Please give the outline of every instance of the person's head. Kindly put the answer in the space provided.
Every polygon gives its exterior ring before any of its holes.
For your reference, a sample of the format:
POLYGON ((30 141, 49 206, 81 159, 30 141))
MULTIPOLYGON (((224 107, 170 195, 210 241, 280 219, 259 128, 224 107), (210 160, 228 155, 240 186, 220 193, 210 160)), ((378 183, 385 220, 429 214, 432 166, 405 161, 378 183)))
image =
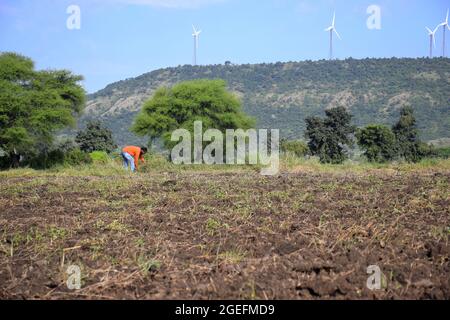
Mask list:
POLYGON ((146 147, 141 147, 141 155, 143 155, 147 154, 148 150, 146 147))

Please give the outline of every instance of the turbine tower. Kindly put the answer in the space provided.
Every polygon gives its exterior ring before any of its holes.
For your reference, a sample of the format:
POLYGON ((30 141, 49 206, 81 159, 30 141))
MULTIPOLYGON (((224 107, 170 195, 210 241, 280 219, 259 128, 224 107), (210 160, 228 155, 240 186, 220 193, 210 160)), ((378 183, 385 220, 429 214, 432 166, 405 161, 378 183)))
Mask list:
POLYGON ((447 27, 450 31, 450 28, 448 22, 449 14, 449 10, 447 10, 446 20, 438 26, 442 26, 443 28, 443 57, 447 56, 446 55, 446 31, 447 27))
POLYGON ((433 47, 436 47, 435 35, 439 27, 440 26, 437 26, 434 31, 433 31, 427 27, 426 28, 427 31, 430 38, 430 58, 433 58, 433 47))
POLYGON ((202 31, 200 29, 198 32, 194 26, 192 26, 193 28, 193 32, 192 36, 194 37, 194 66, 197 65, 197 60, 198 42, 199 36, 202 31))
POLYGON ((333 24, 324 31, 329 32, 330 36, 330 60, 334 59, 333 58, 333 32, 336 33, 337 37, 341 40, 341 38, 335 27, 335 14, 334 12, 332 23, 333 24))

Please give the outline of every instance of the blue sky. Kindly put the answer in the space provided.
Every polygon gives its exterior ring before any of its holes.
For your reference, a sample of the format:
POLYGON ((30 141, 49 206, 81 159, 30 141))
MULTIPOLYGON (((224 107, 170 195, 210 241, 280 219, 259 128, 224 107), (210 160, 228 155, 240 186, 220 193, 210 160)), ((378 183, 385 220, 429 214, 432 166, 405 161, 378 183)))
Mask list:
MULTIPOLYGON (((324 29, 330 25, 334 10, 336 13, 336 27, 343 40, 335 40, 335 58, 396 57, 422 57, 428 55, 428 38, 425 26, 432 28, 444 21, 450 0, 234 0, 0 0, 0 51, 15 51, 32 58, 38 69, 68 69, 85 77, 84 85, 88 92, 94 92, 112 82, 136 76, 155 69, 193 63, 192 23, 204 32, 200 35, 199 64, 219 64, 228 60, 234 63, 251 63, 326 59, 328 55, 328 36, 324 29), (381 7, 381 30, 369 30, 366 24, 369 15, 366 11, 370 4, 381 7), (65 24, 70 15, 66 13, 68 5, 78 5, 81 11, 81 29, 69 30, 65 24)), ((436 35, 437 46, 434 53, 442 54, 442 29, 436 35)), ((447 39, 450 44, 450 30, 447 39)))

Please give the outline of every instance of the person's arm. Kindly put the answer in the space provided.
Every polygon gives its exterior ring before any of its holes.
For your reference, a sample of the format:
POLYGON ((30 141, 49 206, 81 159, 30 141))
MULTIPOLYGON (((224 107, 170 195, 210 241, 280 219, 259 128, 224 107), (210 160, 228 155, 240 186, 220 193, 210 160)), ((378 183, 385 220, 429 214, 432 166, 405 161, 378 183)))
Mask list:
POLYGON ((141 160, 144 165, 145 163, 145 161, 143 153, 140 157, 140 161, 141 160))
POLYGON ((134 156, 135 167, 137 171, 138 168, 139 160, 139 154, 136 152, 134 156))

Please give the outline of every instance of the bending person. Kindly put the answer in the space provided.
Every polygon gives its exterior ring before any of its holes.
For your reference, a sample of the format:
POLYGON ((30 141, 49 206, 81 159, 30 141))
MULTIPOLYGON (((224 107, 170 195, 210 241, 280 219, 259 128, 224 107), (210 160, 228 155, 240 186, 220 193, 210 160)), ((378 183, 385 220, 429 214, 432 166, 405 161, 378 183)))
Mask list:
POLYGON ((123 166, 127 171, 129 166, 132 172, 135 172, 138 168, 139 160, 141 160, 143 164, 144 162, 145 164, 144 156, 147 152, 149 150, 145 147, 127 146, 122 150, 123 166))

